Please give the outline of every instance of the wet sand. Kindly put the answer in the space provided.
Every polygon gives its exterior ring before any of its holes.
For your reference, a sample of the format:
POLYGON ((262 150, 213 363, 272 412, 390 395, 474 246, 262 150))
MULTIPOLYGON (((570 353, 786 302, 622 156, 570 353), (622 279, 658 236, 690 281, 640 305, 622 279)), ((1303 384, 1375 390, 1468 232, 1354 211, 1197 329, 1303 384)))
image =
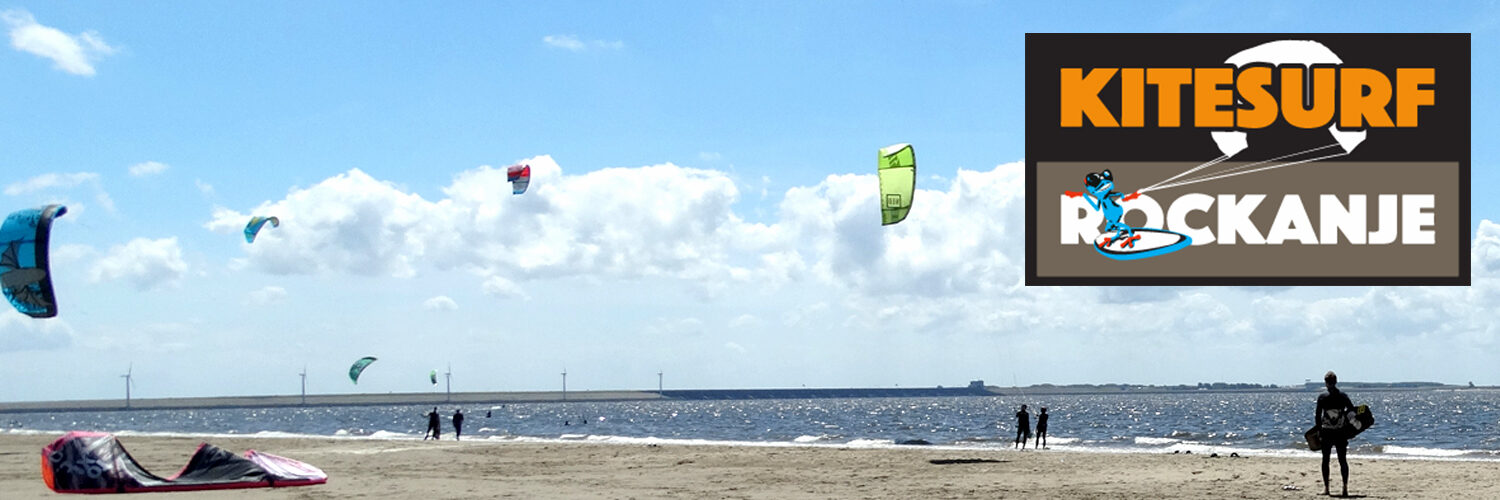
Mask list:
MULTIPOLYGON (((674 499, 730 498, 791 499, 857 498, 890 499, 933 498, 1312 498, 1322 493, 1318 459, 1301 457, 1212 458, 1202 455, 1087 453, 1051 451, 957 451, 918 447, 891 449, 816 447, 770 447, 560 443, 274 438, 212 438, 207 441, 238 453, 250 448, 308 462, 323 469, 330 476, 327 485, 291 488, 157 494, 172 498, 420 498, 426 500, 471 498, 674 499)), ((1409 460, 1351 458, 1351 496, 1367 498, 1500 498, 1500 462, 1409 460)), ((40 480, 40 449, 59 435, 4 435, 0 437, 0 498, 7 500, 56 497, 40 480)), ((145 468, 166 477, 181 469, 201 439, 125 436, 120 441, 145 468)), ((1332 473, 1337 494, 1337 462, 1332 473)))

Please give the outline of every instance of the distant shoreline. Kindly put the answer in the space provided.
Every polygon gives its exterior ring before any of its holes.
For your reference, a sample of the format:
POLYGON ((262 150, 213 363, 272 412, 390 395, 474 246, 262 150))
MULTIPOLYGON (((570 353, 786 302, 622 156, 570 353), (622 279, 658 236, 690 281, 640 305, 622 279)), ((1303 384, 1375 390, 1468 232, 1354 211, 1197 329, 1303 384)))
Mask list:
MULTIPOLYGON (((1076 395, 1288 392, 1293 393, 1311 393, 1319 390, 1306 386, 1279 387, 1269 386, 1244 387, 1240 385, 1226 388, 1179 386, 1097 385, 1035 385, 1027 387, 997 387, 972 384, 968 387, 741 389, 641 391, 536 391, 439 393, 329 394, 308 395, 304 398, 298 395, 162 398, 132 398, 128 408, 124 399, 23 402, 0 402, 0 414, 73 411, 170 410, 391 405, 458 405, 675 400, 732 400, 902 397, 1043 396, 1076 395)), ((1489 386, 1473 387, 1432 383, 1348 384, 1346 390, 1357 391, 1468 390, 1497 389, 1489 386)))

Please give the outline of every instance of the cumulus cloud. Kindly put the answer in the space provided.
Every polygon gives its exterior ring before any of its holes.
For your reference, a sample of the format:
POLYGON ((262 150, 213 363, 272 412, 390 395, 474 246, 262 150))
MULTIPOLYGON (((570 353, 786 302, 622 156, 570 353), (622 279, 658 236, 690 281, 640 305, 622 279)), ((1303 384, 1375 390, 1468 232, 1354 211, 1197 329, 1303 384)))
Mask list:
POLYGON ((146 290, 174 284, 188 271, 188 265, 184 260, 176 237, 159 239, 136 238, 125 244, 112 247, 107 254, 96 262, 91 271, 91 280, 97 282, 123 280, 140 290, 146 290))
MULTIPOLYGON (((386 275, 409 277, 414 275, 413 261, 424 253, 430 229, 422 227, 438 208, 417 195, 406 193, 392 183, 379 181, 356 169, 325 180, 312 187, 295 190, 279 202, 263 204, 249 213, 278 216, 280 228, 263 230, 253 244, 246 245, 252 264, 274 274, 303 274, 331 271, 362 275, 386 275)), ((251 215, 219 207, 206 227, 216 231, 232 233, 240 232, 251 215)))
POLYGON ((277 215, 283 223, 280 229, 262 232, 255 243, 244 245, 251 265, 274 274, 342 273, 415 277, 418 262, 445 269, 468 270, 483 278, 485 292, 509 297, 522 293, 517 281, 582 275, 623 277, 666 276, 709 282, 745 274, 727 261, 741 222, 730 209, 738 193, 732 180, 723 172, 689 169, 669 164, 637 168, 612 168, 567 177, 549 156, 527 159, 532 168, 532 190, 521 196, 512 196, 504 168, 481 167, 460 173, 443 192, 446 198, 432 201, 354 169, 244 212, 219 207, 206 227, 225 233, 239 232, 250 213, 277 215))
POLYGON ((750 314, 742 314, 729 321, 728 326, 730 328, 735 328, 759 326, 762 322, 757 316, 750 314))
MULTIPOLYGON (((93 187, 96 203, 108 211, 113 212, 115 208, 112 198, 104 188, 99 174, 90 172, 79 172, 66 174, 50 173, 38 175, 25 180, 11 184, 5 187, 4 194, 11 196, 17 196, 53 190, 67 190, 86 185, 93 187)), ((77 207, 69 205, 73 212, 83 212, 77 207)))
MULTIPOLYGON (((1102 339, 1143 338, 1166 345, 1229 345, 1304 344, 1343 338, 1437 338, 1492 347, 1499 332, 1484 318, 1500 301, 1500 225, 1483 220, 1473 242, 1473 287, 1381 287, 1356 289, 1139 287, 1124 290, 1072 287, 1024 287, 1024 167, 1019 161, 984 171, 959 170, 946 185, 932 184, 917 193, 918 204, 902 225, 880 226, 875 175, 831 175, 814 185, 786 189, 767 223, 747 223, 733 209, 742 191, 727 173, 665 164, 568 175, 548 156, 524 160, 534 168, 530 193, 512 196, 503 169, 480 167, 458 173, 433 201, 354 169, 243 212, 219 209, 209 227, 226 232, 239 232, 248 213, 277 214, 284 226, 245 248, 247 265, 277 274, 337 273, 407 277, 433 269, 469 271, 483 292, 504 297, 526 297, 523 287, 531 281, 576 277, 615 279, 668 278, 702 291, 778 290, 786 286, 836 292, 776 314, 713 320, 737 328, 773 323, 798 330, 832 327, 875 332, 982 332, 995 335, 1048 335, 1094 344, 1102 339)), ((703 329, 669 321, 648 325, 657 333, 703 329)))
POLYGON ((524 299, 529 297, 517 284, 501 276, 490 276, 483 281, 481 288, 485 294, 502 298, 520 298, 524 299))
POLYGON ((1023 165, 1018 162, 999 166, 988 172, 962 170, 946 191, 919 190, 913 198, 921 200, 904 223, 883 228, 868 208, 877 205, 878 181, 874 175, 834 175, 815 186, 788 189, 780 208, 780 221, 769 230, 784 253, 779 260, 792 266, 803 265, 824 282, 867 295, 919 295, 924 297, 1011 293, 1023 282, 1024 192, 1023 165))
POLYGON ((543 41, 546 45, 575 52, 581 52, 592 49, 599 50, 618 50, 623 49, 624 45, 623 41, 616 41, 594 40, 588 41, 582 40, 574 35, 548 35, 543 37, 543 41))
POLYGON ((0 353, 23 351, 60 349, 72 345, 74 336, 72 327, 62 320, 55 318, 43 320, 27 317, 7 306, 0 314, 0 353))
POLYGON ((260 305, 267 305, 281 302, 285 300, 288 294, 284 288, 277 286, 267 286, 257 290, 248 293, 248 297, 251 304, 260 305))
POLYGON ((427 310, 434 311, 450 311, 457 310, 458 306, 454 300, 446 296, 441 295, 430 298, 423 302, 422 307, 427 310))
POLYGON ((170 166, 159 162, 151 161, 147 161, 130 166, 128 170, 131 176, 142 177, 159 174, 166 171, 170 166))
POLYGON ((8 27, 11 44, 14 49, 51 60, 55 68, 78 76, 92 76, 96 73, 94 63, 106 56, 114 53, 116 49, 105 42, 98 33, 91 31, 70 35, 60 30, 38 23, 32 14, 24 10, 16 10, 0 11, 0 17, 8 27))
POLYGON ((71 188, 86 183, 97 183, 99 178, 98 173, 81 172, 66 174, 48 173, 35 176, 23 181, 10 184, 5 189, 5 195, 16 196, 56 188, 71 188))

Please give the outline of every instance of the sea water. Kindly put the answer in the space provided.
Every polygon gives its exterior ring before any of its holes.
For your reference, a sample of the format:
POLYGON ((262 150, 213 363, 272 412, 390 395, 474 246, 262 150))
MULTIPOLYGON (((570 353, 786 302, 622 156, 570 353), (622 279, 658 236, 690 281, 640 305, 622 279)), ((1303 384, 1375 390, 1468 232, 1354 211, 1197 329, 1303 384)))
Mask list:
MULTIPOLYGON (((1028 404, 1033 427, 1041 407, 1049 408, 1049 449, 1073 451, 1309 455, 1302 434, 1313 425, 1315 392, 1194 393, 962 397, 596 402, 438 405, 445 438, 452 439, 451 413, 461 407, 466 414, 464 438, 489 440, 809 446, 882 447, 920 439, 933 446, 980 449, 1011 449, 1019 405, 1028 404)), ((71 430, 90 430, 129 434, 245 435, 266 437, 323 436, 356 439, 421 439, 432 405, 374 405, 238 409, 146 410, 0 414, 0 433, 58 433, 71 430)), ((1369 404, 1377 423, 1350 443, 1353 454, 1442 459, 1500 459, 1500 390, 1375 391, 1350 393, 1356 404, 1369 404)))

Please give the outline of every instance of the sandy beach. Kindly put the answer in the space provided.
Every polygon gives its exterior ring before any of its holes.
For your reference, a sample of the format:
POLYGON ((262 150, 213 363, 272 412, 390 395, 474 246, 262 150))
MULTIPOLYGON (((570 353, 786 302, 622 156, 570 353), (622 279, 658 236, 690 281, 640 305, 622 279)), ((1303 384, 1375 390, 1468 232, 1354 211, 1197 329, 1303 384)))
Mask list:
MULTIPOLYGON (((541 443, 272 438, 234 439, 213 438, 207 441, 237 452, 254 449, 305 461, 323 469, 331 477, 326 485, 295 488, 161 494, 183 498, 419 498, 428 500, 471 498, 685 498, 863 498, 886 499, 941 498, 1311 498, 1321 494, 1318 459, 1293 457, 1212 458, 1202 455, 1083 453, 1051 451, 957 451, 917 447, 898 449, 541 443)), ((1363 459, 1351 459, 1351 496, 1369 498, 1500 498, 1500 462, 1363 459)), ((58 436, 0 435, 0 496, 7 500, 55 496, 39 479, 40 448, 58 436)), ((182 466, 201 439, 124 436, 122 442, 147 469, 167 477, 182 466)))

